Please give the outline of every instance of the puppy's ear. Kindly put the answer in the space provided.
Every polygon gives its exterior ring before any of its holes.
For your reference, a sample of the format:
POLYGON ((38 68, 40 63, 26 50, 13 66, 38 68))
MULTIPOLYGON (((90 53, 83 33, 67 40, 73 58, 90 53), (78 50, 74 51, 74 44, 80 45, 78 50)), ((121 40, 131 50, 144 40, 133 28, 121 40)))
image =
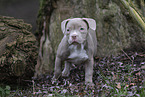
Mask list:
POLYGON ((86 20, 89 26, 89 28, 94 29, 92 30, 96 30, 96 21, 94 19, 88 18, 83 18, 81 19, 86 20))
POLYGON ((70 19, 67 19, 61 22, 61 29, 64 35, 65 32, 65 29, 67 24, 70 19))

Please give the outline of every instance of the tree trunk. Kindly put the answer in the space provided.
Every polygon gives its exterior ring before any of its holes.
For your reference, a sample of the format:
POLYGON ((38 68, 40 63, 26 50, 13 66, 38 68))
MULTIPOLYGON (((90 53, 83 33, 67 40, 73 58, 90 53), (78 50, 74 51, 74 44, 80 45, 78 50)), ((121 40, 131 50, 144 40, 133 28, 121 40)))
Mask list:
POLYGON ((96 31, 98 43, 98 48, 97 55, 100 57, 113 55, 117 55, 121 53, 121 49, 140 51, 144 51, 145 49, 145 34, 134 19, 129 15, 128 10, 125 9, 119 0, 71 0, 42 0, 41 4, 38 19, 39 31, 39 35, 43 35, 42 36, 40 40, 39 56, 37 65, 40 69, 36 69, 36 72, 41 72, 37 75, 44 74, 46 73, 42 73, 43 69, 40 68, 44 67, 46 71, 50 71, 52 72, 54 64, 54 57, 56 53, 58 45, 60 42, 63 36, 63 34, 61 30, 61 22, 65 19, 75 17, 86 17, 95 19, 97 23, 97 29, 96 31), (46 40, 48 43, 47 47, 46 45, 46 40), (45 51, 44 48, 48 48, 45 51))
POLYGON ((35 73, 34 78, 36 78, 38 76, 45 74, 51 74, 53 70, 54 55, 53 52, 52 45, 50 41, 50 35, 49 31, 50 19, 52 13, 55 7, 55 2, 57 1, 53 0, 41 0, 40 5, 40 9, 39 11, 37 25, 38 23, 38 40, 40 41, 39 45, 40 45, 39 49, 39 53, 37 61, 37 65, 35 67, 35 73))

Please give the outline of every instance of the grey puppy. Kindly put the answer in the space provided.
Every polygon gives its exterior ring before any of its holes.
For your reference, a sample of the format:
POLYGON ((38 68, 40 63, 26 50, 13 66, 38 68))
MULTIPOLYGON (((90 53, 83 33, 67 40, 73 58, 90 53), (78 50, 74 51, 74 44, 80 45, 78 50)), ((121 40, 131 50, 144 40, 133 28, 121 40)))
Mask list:
POLYGON ((85 82, 91 84, 93 84, 92 79, 93 74, 93 70, 94 58, 92 58, 96 55, 97 47, 97 42, 95 30, 96 30, 96 23, 94 19, 86 18, 74 18, 65 20, 61 23, 61 27, 62 31, 64 34, 64 36, 60 43, 58 47, 57 53, 55 61, 55 70, 54 74, 53 79, 54 80, 58 79, 61 75, 64 76, 69 76, 70 72, 70 65, 73 64, 77 65, 82 64, 86 65, 85 66, 85 82), (61 74, 61 66, 63 61, 65 61, 65 66, 63 71, 61 74))

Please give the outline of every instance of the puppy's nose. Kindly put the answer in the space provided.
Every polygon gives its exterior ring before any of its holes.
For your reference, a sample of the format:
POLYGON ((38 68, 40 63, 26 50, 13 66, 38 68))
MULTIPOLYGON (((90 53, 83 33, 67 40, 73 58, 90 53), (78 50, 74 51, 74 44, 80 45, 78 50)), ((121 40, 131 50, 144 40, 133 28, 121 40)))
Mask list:
POLYGON ((76 35, 73 35, 72 38, 73 39, 75 40, 76 39, 76 35))

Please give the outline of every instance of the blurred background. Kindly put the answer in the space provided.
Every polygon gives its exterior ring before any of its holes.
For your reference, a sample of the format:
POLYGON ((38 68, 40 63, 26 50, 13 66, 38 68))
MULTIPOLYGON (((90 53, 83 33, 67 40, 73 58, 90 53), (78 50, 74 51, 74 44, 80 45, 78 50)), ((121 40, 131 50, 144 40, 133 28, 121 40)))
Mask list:
POLYGON ((32 29, 33 34, 36 30, 36 20, 38 12, 39 6, 39 0, 0 0, 0 15, 4 16, 8 16, 13 17, 18 19, 22 19, 27 23, 29 23, 33 26, 32 29))

